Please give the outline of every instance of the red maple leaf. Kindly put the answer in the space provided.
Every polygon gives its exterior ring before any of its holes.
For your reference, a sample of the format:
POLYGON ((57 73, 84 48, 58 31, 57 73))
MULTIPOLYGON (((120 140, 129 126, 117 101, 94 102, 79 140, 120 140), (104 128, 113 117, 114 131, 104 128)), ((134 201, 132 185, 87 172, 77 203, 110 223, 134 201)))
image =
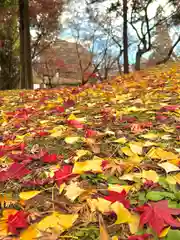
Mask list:
POLYGON ((68 125, 72 126, 78 129, 83 129, 84 127, 84 125, 77 120, 67 120, 68 125))
POLYGON ((14 234, 18 234, 19 230, 21 230, 27 228, 29 224, 28 225, 27 218, 28 214, 23 211, 20 211, 16 212, 16 213, 12 215, 12 214, 8 216, 8 222, 7 220, 8 226, 8 232, 10 232, 14 234))
POLYGON ((121 123, 125 122, 130 123, 134 123, 137 119, 137 118, 129 116, 122 116, 124 117, 120 118, 120 122, 123 122, 121 123))
POLYGON ((63 103, 63 107, 65 108, 69 108, 74 106, 75 104, 75 102, 73 100, 69 99, 63 103))
POLYGON ((109 191, 109 195, 104 197, 104 199, 105 199, 114 203, 115 202, 117 201, 123 204, 124 206, 124 207, 128 208, 130 207, 130 203, 129 200, 126 199, 127 195, 125 190, 124 189, 121 193, 113 191, 109 191))
POLYGON ((13 163, 6 171, 4 170, 0 172, 0 182, 2 182, 6 181, 10 179, 18 179, 18 180, 25 176, 26 175, 30 173, 31 173, 31 171, 25 167, 25 164, 15 163, 13 163))
POLYGON ((130 240, 145 240, 152 236, 151 234, 145 234, 141 235, 137 235, 131 236, 127 239, 130 240))
POLYGON ((42 157, 42 161, 46 163, 54 163, 58 162, 57 154, 51 154, 47 153, 42 157))
POLYGON ((27 163, 31 162, 32 158, 28 155, 23 153, 21 154, 14 154, 10 153, 9 155, 8 153, 8 157, 9 157, 15 161, 16 162, 22 162, 23 160, 23 163, 27 163))
POLYGON ((71 177, 75 175, 73 174, 72 173, 73 166, 69 165, 64 165, 61 169, 55 172, 55 181, 56 181, 58 185, 60 185, 65 182, 69 180, 70 176, 71 177))
POLYGON ((136 134, 136 133, 140 133, 144 131, 144 129, 142 125, 140 124, 142 123, 134 123, 130 125, 131 131, 132 132, 136 134))
POLYGON ((159 235, 165 226, 170 225, 168 226, 176 227, 180 228, 180 222, 171 216, 174 215, 180 215, 180 209, 176 209, 168 208, 168 201, 166 200, 161 200, 163 201, 156 202, 152 202, 136 208, 136 212, 137 211, 142 213, 140 219, 140 226, 142 227, 146 224, 147 224, 159 235))
POLYGON ((166 111, 164 112, 169 111, 174 111, 180 107, 180 105, 167 105, 169 106, 165 106, 160 109, 160 111, 166 111))
POLYGON ((168 116, 162 115, 158 113, 156 116, 156 120, 162 121, 166 121, 168 118, 168 116))
POLYGON ((5 145, 1 146, 0 147, 0 151, 9 151, 18 150, 18 149, 22 151, 24 151, 25 145, 25 143, 19 143, 21 144, 16 144, 8 146, 5 145))
POLYGON ((89 138, 93 137, 97 135, 97 131, 91 130, 92 129, 87 129, 85 133, 85 137, 88 138, 89 138))
POLYGON ((62 106, 58 106, 54 109, 56 109, 56 111, 61 113, 65 112, 65 108, 62 106))
POLYGON ((41 137, 49 135, 49 132, 43 131, 38 131, 40 132, 36 132, 37 136, 40 136, 41 137))

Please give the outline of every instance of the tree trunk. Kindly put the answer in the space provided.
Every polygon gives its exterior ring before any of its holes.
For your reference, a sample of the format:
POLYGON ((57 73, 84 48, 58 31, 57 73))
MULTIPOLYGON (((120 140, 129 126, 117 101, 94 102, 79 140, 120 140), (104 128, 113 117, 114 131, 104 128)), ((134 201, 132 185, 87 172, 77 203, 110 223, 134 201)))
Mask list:
POLYGON ((128 54, 128 30, 127 15, 128 9, 127 4, 127 0, 123 0, 123 40, 124 56, 124 72, 125 74, 129 73, 129 69, 128 54))
POLYGON ((140 51, 139 50, 136 54, 135 70, 138 71, 139 71, 141 66, 141 57, 142 55, 140 51))
POLYGON ((22 89, 25 89, 26 88, 25 83, 26 82, 25 75, 25 69, 24 54, 25 54, 24 51, 24 19, 23 21, 24 17, 23 6, 22 0, 19 0, 19 24, 20 40, 20 80, 19 85, 18 87, 22 89))
POLYGON ((20 59, 21 65, 21 88, 30 89, 34 88, 33 87, 32 70, 31 51, 30 37, 29 10, 28 0, 19 0, 19 4, 20 24, 20 48, 21 52, 20 56, 21 60, 20 59))

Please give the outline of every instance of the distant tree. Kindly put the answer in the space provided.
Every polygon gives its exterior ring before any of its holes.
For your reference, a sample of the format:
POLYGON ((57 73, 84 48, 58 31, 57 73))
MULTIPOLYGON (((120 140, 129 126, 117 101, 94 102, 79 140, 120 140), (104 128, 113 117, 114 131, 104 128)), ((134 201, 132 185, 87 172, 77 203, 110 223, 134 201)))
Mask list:
POLYGON ((178 0, 169 0, 169 4, 170 2, 171 6, 172 4, 175 10, 175 12, 172 17, 172 24, 176 26, 178 26, 180 23, 180 1, 178 0))
POLYGON ((152 10, 149 9, 152 9, 154 1, 152 0, 144 0, 140 1, 134 0, 132 2, 131 11, 131 15, 129 23, 130 23, 136 34, 138 41, 136 56, 135 68, 136 70, 140 70, 141 66, 141 59, 144 54, 152 50, 153 48, 153 40, 154 34, 157 28, 163 24, 167 23, 171 20, 174 13, 174 11, 170 12, 168 16, 161 14, 157 19, 156 16, 152 17, 147 13, 152 10))
POLYGON ((11 89, 16 87, 19 80, 19 49, 18 28, 17 15, 18 9, 16 5, 10 7, 12 8, 8 8, 9 4, 6 0, 3 2, 1 2, 0 7, 0 23, 1 21, 0 28, 0 89, 11 89))
POLYGON ((59 33, 61 29, 60 19, 61 13, 62 15, 63 7, 70 1, 68 0, 53 0, 49 1, 45 0, 30 0, 29 6, 30 16, 30 27, 34 34, 34 36, 32 36, 32 60, 33 60, 45 49, 56 40, 59 33))
MULTIPOLYGON (((152 43, 153 47, 152 46, 153 51, 154 52, 150 55, 149 60, 152 61, 157 64, 162 62, 163 63, 167 57, 168 55, 168 58, 167 60, 172 59, 172 60, 177 58, 174 52, 173 51, 169 57, 168 54, 169 52, 173 47, 172 39, 171 38, 169 32, 169 26, 167 22, 165 21, 156 26, 155 30, 155 34, 154 39, 152 43)), ((164 17, 163 16, 164 12, 162 7, 160 5, 157 9, 156 14, 156 22, 157 22, 164 17)))
POLYGON ((88 27, 86 25, 86 31, 84 31, 82 23, 79 18, 69 22, 69 27, 75 40, 76 50, 81 77, 82 85, 86 84, 89 80, 95 77, 98 72, 99 74, 99 78, 104 78, 100 73, 101 69, 106 66, 102 64, 105 63, 105 59, 107 59, 108 51, 108 47, 109 49, 111 42, 110 44, 109 38, 105 39, 105 41, 103 41, 102 45, 98 50, 98 44, 103 38, 104 37, 98 25, 93 24, 93 22, 89 22, 88 27), (84 46, 89 52, 89 61, 85 62, 83 61, 83 57, 82 46, 84 46))
MULTIPOLYGON (((60 23, 59 18, 63 10, 63 5, 69 1, 55 0, 51 0, 51 2, 44 0, 33 0, 25 1, 19 0, 15 1, 11 0, 0 0, 0 18, 1 22, 0 31, 0 40, 8 40, 7 36, 8 34, 4 32, 2 37, 1 34, 1 27, 9 31, 8 28, 11 25, 7 23, 7 19, 16 16, 16 25, 18 27, 19 15, 23 15, 23 12, 25 10, 30 14, 30 30, 34 33, 31 37, 31 53, 32 61, 34 62, 40 53, 50 45, 56 38, 59 33, 60 27, 60 23), (19 9, 23 11, 18 12, 18 4, 22 6, 19 9), (27 5, 29 1, 29 10, 28 12, 27 11, 27 5)), ((20 41, 19 37, 19 33, 23 31, 21 27, 20 32, 16 26, 16 31, 13 31, 13 39, 16 39, 16 41, 13 41, 13 49, 18 46, 20 41)), ((17 56, 17 71, 14 72, 19 72, 18 70, 20 67, 20 60, 17 56)), ((7 72, 6 80, 11 79, 10 74, 12 74, 7 72)), ((11 80, 12 86, 9 85, 10 88, 14 88, 16 84, 13 83, 11 80)), ((22 47, 20 52, 22 57, 24 47, 23 49, 22 47)), ((25 70, 25 67, 21 67, 21 74, 24 68, 25 70)), ((27 23, 27 14, 24 15, 27 23)), ((20 26, 22 26, 22 21, 20 21, 20 26)), ((0 41, 1 42, 0 46, 4 44, 0 41)), ((26 37, 27 35, 27 28, 26 31, 26 37)), ((5 51, 5 48, 2 50, 5 51)), ((14 52, 11 53, 14 55, 14 52)))
POLYGON ((19 24, 20 44, 20 84, 20 88, 25 89, 32 89, 33 87, 32 64, 31 53, 31 46, 30 27, 29 8, 29 0, 23 1, 25 0, 19 0, 19 24))
MULTIPOLYGON (((129 46, 128 31, 128 0, 124 0, 120 1, 118 0, 111 4, 111 5, 109 9, 107 9, 107 13, 106 14, 113 12, 116 12, 117 17, 119 16, 122 18, 123 22, 123 27, 122 25, 123 33, 123 38, 122 36, 123 44, 123 57, 124 73, 129 73, 129 67, 128 50, 129 46)), ((102 3, 107 1, 105 0, 90 0, 91 5, 92 4, 97 3, 102 3)))

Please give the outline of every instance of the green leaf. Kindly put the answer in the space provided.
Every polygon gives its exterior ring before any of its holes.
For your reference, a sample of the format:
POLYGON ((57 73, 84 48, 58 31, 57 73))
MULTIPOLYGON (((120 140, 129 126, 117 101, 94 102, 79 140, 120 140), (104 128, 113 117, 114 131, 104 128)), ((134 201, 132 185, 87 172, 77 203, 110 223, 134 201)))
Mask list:
POLYGON ((146 199, 146 193, 144 192, 140 192, 138 195, 138 199, 140 202, 140 204, 144 204, 147 200, 146 199))
POLYGON ((116 176, 110 176, 107 180, 108 183, 111 184, 118 184, 122 183, 121 179, 120 181, 116 176))
POLYGON ((165 197, 161 195, 161 192, 151 191, 152 192, 148 192, 146 195, 146 199, 153 201, 158 201, 163 199, 165 197))
POLYGON ((180 238, 180 230, 174 230, 170 229, 166 238, 166 240, 179 240, 180 238))
POLYGON ((146 197, 148 200, 157 201, 161 200, 165 198, 170 198, 171 200, 175 200, 176 198, 174 194, 169 192, 152 191, 151 191, 147 193, 146 196, 146 197))

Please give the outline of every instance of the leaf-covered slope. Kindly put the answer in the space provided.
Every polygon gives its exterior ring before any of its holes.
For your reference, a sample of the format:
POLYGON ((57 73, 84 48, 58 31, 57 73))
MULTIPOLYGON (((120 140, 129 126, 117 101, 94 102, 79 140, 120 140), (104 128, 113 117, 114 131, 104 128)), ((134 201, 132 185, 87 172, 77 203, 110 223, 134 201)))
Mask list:
POLYGON ((57 239, 106 240, 110 239, 115 240, 173 239, 179 239, 180 233, 180 223, 178 215, 180 215, 179 194, 180 175, 179 171, 180 153, 180 64, 172 64, 172 65, 119 77, 113 81, 95 85, 89 85, 77 88, 65 88, 48 90, 26 91, 9 91, 0 93, 1 114, 0 139, 0 184, 1 194, 0 198, 2 213, 0 224, 0 236, 4 239, 19 239, 23 240, 40 239, 57 239))

